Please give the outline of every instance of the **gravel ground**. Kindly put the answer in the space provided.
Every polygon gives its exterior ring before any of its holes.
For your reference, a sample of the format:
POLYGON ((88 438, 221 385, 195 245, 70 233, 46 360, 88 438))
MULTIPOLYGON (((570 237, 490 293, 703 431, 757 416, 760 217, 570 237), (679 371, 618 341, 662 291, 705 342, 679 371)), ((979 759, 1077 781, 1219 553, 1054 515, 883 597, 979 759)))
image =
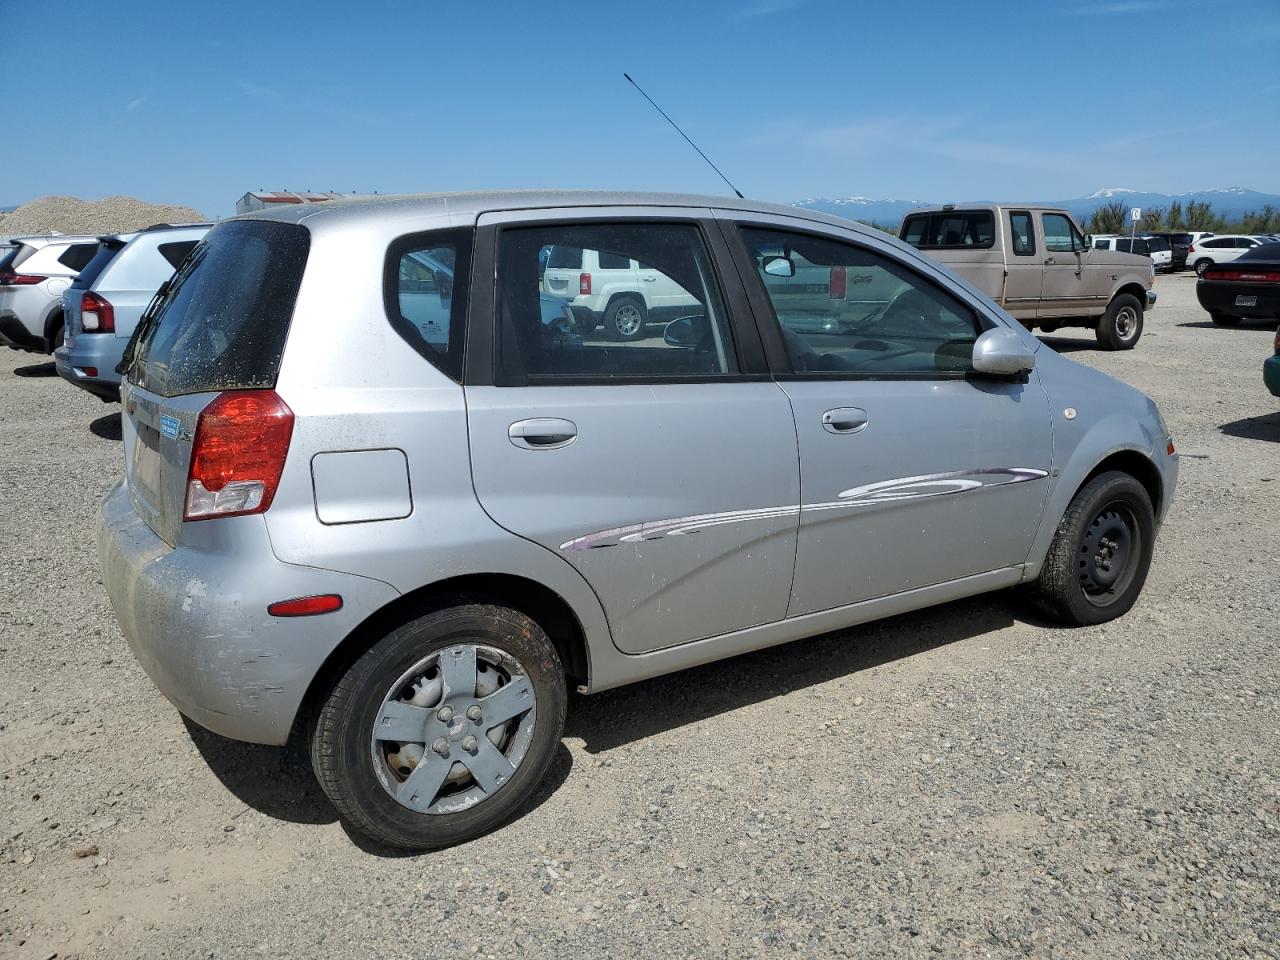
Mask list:
POLYGON ((1057 349, 1136 384, 1157 398, 1184 455, 1179 490, 1142 601, 1125 619, 1104 627, 1064 631, 1027 617, 1006 594, 965 601, 572 702, 565 741, 544 792, 517 823, 461 848, 419 857, 387 856, 345 833, 296 752, 233 744, 185 725, 129 656, 99 582, 90 530, 97 503, 121 465, 118 410, 70 388, 32 355, 0 356, 0 954, 17 957, 458 956, 612 956, 1280 957, 1280 683, 1280 416, 1259 375, 1273 332, 1261 326, 1215 329, 1196 305, 1190 276, 1158 279, 1161 300, 1135 353, 1102 354, 1086 332, 1047 339, 1057 349))

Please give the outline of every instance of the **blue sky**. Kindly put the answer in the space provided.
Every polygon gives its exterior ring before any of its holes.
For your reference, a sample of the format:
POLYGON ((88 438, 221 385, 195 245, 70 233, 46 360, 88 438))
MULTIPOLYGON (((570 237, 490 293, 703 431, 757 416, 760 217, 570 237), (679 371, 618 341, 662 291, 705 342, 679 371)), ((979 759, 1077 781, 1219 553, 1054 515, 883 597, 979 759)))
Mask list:
POLYGON ((274 3, 65 0, 52 17, 44 4, 0 0, 6 97, 0 205, 56 193, 96 199, 117 193, 192 205, 208 215, 226 215, 242 192, 256 188, 402 192, 497 187, 610 187, 723 193, 728 189, 621 78, 625 69, 673 116, 747 195, 779 201, 853 195, 902 198, 1069 198, 1113 185, 1168 193, 1237 185, 1280 194, 1280 0, 1233 0, 1228 4, 1147 0, 1062 0, 1043 3, 848 3, 802 0, 614 4, 278 0, 274 3), (32 107, 15 100, 15 83, 32 86, 32 107))

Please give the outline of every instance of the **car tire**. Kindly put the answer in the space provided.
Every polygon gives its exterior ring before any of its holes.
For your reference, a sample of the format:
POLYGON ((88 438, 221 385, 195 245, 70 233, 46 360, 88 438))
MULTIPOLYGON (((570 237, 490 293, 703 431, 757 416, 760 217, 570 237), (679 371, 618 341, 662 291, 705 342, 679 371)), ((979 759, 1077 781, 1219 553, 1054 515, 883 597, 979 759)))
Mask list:
POLYGON ((53 328, 51 336, 49 340, 50 345, 47 353, 52 354, 59 348, 64 345, 65 339, 65 322, 60 318, 53 328))
POLYGON ((1241 318, 1236 316, 1232 316, 1220 313, 1210 313, 1210 318, 1215 325, 1224 326, 1238 326, 1241 322, 1241 318))
POLYGON ((1198 277, 1203 275, 1206 269, 1213 264, 1212 260, 1206 258, 1195 261, 1193 267, 1195 272, 1198 277))
POLYGON ((1152 558, 1156 529, 1155 514, 1147 490, 1131 475, 1118 471, 1108 471, 1093 478, 1077 492, 1061 519, 1038 578, 1032 586, 1032 598, 1041 611, 1060 623, 1071 626, 1087 626, 1106 622, 1125 614, 1135 603, 1143 587, 1152 558))
POLYGON ((638 340, 644 336, 647 319, 647 312, 643 301, 636 297, 622 296, 614 299, 608 306, 604 315, 604 325, 607 336, 611 339, 623 341, 638 340))
POLYGON ((316 778, 342 818, 353 830, 387 847, 419 851, 450 846, 479 837, 512 818, 538 788, 560 744, 567 702, 565 675, 554 645, 535 621, 513 609, 482 603, 466 603, 425 614, 388 633, 356 659, 329 690, 311 722, 310 751, 316 778), (490 728, 494 717, 510 712, 511 717, 490 728), (413 739, 390 740, 386 734, 402 733, 413 739))
POLYGON ((1123 350, 1132 349, 1141 337, 1143 325, 1143 312, 1141 304, 1137 298, 1130 294, 1118 294, 1109 304, 1095 331, 1098 343, 1104 350, 1123 350))

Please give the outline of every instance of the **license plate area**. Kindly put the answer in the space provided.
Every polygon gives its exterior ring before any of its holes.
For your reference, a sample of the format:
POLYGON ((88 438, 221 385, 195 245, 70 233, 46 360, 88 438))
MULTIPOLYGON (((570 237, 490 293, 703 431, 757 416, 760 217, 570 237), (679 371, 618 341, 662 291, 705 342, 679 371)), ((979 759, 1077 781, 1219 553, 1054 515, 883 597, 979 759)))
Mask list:
POLYGON ((1257 304, 1257 295, 1237 295, 1235 299, 1235 305, 1243 307, 1255 307, 1257 304))

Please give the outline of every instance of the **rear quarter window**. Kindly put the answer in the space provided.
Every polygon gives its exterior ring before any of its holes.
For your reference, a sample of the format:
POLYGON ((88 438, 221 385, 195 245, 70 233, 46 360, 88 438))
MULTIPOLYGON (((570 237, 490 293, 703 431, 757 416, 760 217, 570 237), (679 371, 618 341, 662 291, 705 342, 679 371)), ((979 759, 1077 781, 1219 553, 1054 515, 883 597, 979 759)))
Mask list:
POLYGON ((309 249, 310 235, 302 226, 263 220, 229 221, 213 229, 185 263, 139 329, 137 344, 129 354, 128 379, 138 386, 166 397, 213 391, 274 387, 309 249))
POLYGON ((123 243, 101 243, 94 256, 82 270, 70 286, 75 289, 89 289, 106 268, 124 247, 123 243))
POLYGON ((78 273, 86 267, 98 252, 99 244, 95 243, 86 243, 72 244, 58 256, 58 262, 69 269, 78 273))
POLYGON ((176 241, 159 244, 158 249, 159 253, 170 265, 175 270, 180 267, 185 259, 198 244, 198 240, 189 240, 187 241, 176 241))
POLYGON ((455 381, 462 379, 466 308, 472 235, 469 229, 452 229, 416 234, 400 238, 389 247, 384 274, 384 304, 392 327, 414 350, 455 381))

